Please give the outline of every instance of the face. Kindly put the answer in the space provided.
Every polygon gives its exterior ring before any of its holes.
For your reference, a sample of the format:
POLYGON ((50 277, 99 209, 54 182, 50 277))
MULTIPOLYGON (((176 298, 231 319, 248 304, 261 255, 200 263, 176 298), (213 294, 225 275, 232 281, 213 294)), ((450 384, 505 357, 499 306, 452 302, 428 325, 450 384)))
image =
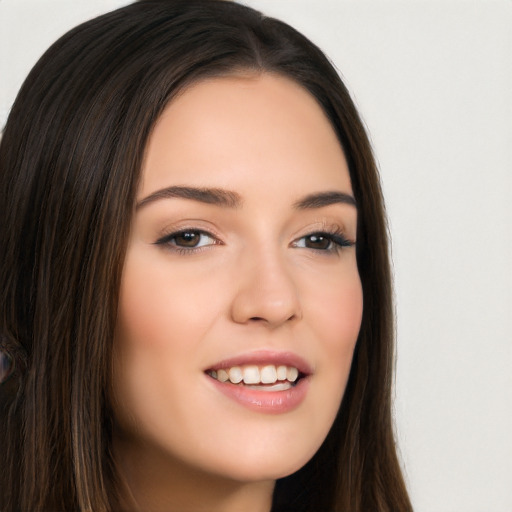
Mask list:
POLYGON ((297 471, 314 455, 329 431, 339 407, 347 381, 362 314, 362 294, 355 253, 357 217, 346 160, 331 125, 312 96, 294 82, 269 74, 210 79, 191 86, 165 109, 149 139, 123 273, 115 345, 114 397, 115 418, 128 446, 145 446, 174 465, 240 481, 275 479, 297 471))

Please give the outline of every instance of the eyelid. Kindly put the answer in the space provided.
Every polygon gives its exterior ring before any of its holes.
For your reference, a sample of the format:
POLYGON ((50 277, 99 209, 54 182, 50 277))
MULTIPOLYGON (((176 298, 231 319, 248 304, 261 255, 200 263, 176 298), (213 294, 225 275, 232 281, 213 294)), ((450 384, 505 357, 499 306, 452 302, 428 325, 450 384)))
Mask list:
POLYGON ((354 243, 356 242, 347 234, 350 230, 344 224, 337 221, 324 218, 320 218, 313 222, 309 223, 295 232, 294 239, 298 239, 310 235, 324 233, 330 235, 339 235, 344 237, 354 243))
MULTIPOLYGON (((217 234, 215 229, 200 227, 203 222, 199 222, 195 223, 169 226, 161 231, 159 238, 152 244, 160 246, 172 252, 184 254, 193 254, 210 248, 216 245, 224 245, 221 236, 217 234), (210 238, 211 242, 206 244, 188 246, 172 243, 172 240, 186 233, 192 233, 210 238)), ((356 242, 346 235, 344 229, 338 224, 328 224, 325 220, 303 229, 303 234, 300 236, 295 236, 291 242, 289 247, 309 250, 327 254, 332 253, 337 253, 342 249, 354 246, 356 242), (329 246, 325 248, 319 247, 309 247, 306 245, 299 245, 300 241, 316 235, 324 238, 330 242, 329 246)))
POLYGON ((156 245, 161 246, 170 251, 182 254, 192 254, 209 248, 215 245, 223 245, 223 243, 217 235, 206 229, 197 227, 197 225, 193 227, 182 226, 170 228, 166 234, 162 234, 153 244, 156 245), (185 233, 193 233, 210 238, 213 242, 205 245, 186 247, 188 246, 181 246, 171 243, 172 239, 185 233))
POLYGON ((327 225, 323 222, 322 225, 309 230, 308 232, 301 236, 296 238, 292 241, 291 246, 297 248, 302 248, 321 252, 330 253, 337 252, 346 247, 348 248, 356 245, 356 241, 350 239, 339 225, 327 225), (303 246, 299 246, 298 242, 311 236, 321 236, 330 240, 332 247, 324 249, 303 246))
POLYGON ((185 218, 163 225, 161 229, 159 229, 156 235, 158 238, 155 244, 160 240, 170 237, 170 236, 189 231, 200 232, 222 241, 223 236, 219 229, 211 222, 201 218, 189 217, 191 218, 185 218))

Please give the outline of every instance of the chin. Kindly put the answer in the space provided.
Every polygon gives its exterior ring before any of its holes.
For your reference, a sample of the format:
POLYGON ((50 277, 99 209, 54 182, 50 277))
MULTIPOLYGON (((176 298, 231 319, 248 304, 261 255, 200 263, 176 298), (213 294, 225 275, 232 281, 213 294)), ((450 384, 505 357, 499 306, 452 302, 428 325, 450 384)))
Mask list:
MULTIPOLYGON (((217 460, 213 464, 209 464, 204 469, 209 472, 213 472, 222 477, 242 482, 250 482, 276 480, 286 477, 300 470, 315 454, 323 441, 323 437, 312 444, 303 443, 303 437, 301 442, 293 443, 294 445, 282 446, 280 450, 271 440, 266 447, 265 442, 255 443, 244 443, 243 448, 231 452, 230 457, 223 457, 219 462, 217 454, 217 460)), ((299 440, 301 437, 297 435, 294 439, 299 440)))
POLYGON ((248 461, 244 463, 237 463, 225 468, 218 476, 226 478, 243 483, 266 481, 275 481, 288 476, 296 472, 300 469, 309 461, 311 457, 306 457, 284 464, 282 458, 276 457, 275 460, 265 457, 264 460, 260 459, 255 461, 248 461))

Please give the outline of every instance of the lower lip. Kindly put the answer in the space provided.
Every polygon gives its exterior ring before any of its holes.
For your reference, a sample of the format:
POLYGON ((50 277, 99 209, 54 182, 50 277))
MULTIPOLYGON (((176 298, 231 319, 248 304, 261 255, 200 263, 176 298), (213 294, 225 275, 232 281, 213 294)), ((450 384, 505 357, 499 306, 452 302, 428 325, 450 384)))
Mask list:
POLYGON ((221 382, 211 377, 208 377, 217 390, 236 402, 254 411, 259 412, 273 414, 281 414, 291 411, 299 406, 305 398, 309 387, 309 378, 301 378, 296 385, 287 390, 277 391, 261 391, 249 388, 243 385, 237 385, 230 383, 221 382))

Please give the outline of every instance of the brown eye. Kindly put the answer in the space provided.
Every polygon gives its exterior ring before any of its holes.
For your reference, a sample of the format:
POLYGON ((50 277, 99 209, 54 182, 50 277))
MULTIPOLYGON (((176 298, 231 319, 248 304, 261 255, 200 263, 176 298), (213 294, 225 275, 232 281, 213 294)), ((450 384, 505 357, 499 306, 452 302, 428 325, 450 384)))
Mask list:
POLYGON ((316 232, 318 233, 311 233, 293 242, 292 247, 310 249, 320 251, 324 251, 327 253, 335 253, 344 247, 352 247, 356 242, 349 241, 342 233, 316 232))
POLYGON ((308 248, 314 249, 325 250, 329 249, 332 243, 332 239, 330 237, 319 234, 311 234, 313 235, 306 236, 304 240, 305 240, 304 245, 308 248))
POLYGON ((195 249, 220 244, 219 240, 209 233, 204 231, 191 229, 189 230, 184 230, 175 232, 165 236, 155 242, 156 245, 162 245, 175 250, 191 252, 195 249))
POLYGON ((196 247, 199 243, 201 239, 201 233, 193 231, 187 231, 174 235, 173 239, 175 244, 176 245, 182 247, 196 247))

